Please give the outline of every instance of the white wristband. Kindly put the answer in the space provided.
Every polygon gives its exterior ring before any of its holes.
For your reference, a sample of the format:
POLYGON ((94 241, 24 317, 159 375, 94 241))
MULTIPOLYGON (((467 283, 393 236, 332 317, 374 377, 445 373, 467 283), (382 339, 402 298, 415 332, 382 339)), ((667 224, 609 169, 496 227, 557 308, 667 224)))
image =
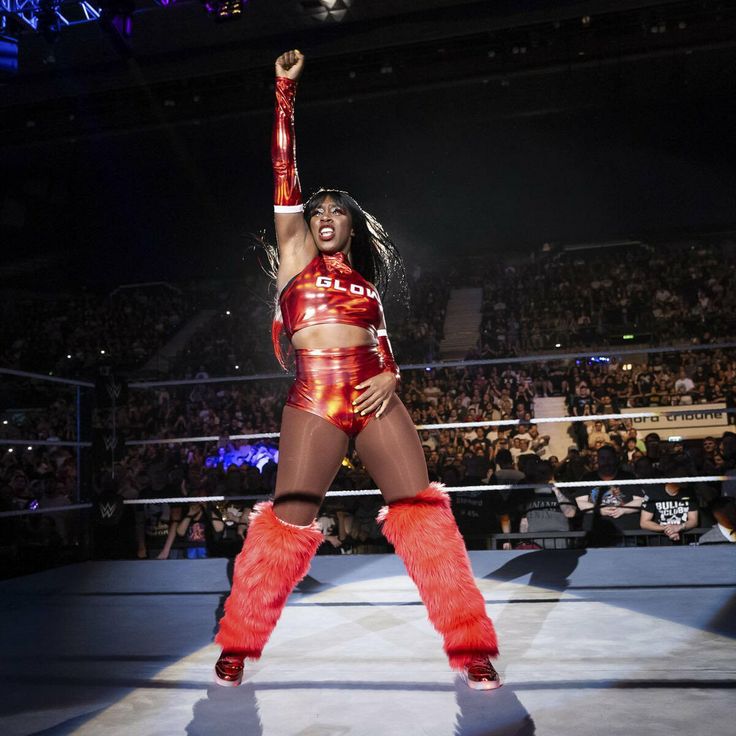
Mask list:
POLYGON ((290 213, 302 213, 304 208, 302 203, 297 205, 274 205, 274 212, 277 213, 287 214, 290 213))

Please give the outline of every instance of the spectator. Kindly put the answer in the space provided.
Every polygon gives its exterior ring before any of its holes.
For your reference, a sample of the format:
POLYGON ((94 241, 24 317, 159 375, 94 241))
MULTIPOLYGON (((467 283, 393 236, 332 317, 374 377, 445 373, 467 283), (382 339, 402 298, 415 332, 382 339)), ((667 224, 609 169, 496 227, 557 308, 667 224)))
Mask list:
POLYGON ((704 474, 715 474, 715 466, 714 459, 717 449, 717 444, 715 438, 711 436, 709 436, 703 439, 699 465, 704 474))
MULTIPOLYGON (((637 430, 633 428, 629 428, 626 434, 626 438, 627 442, 633 439, 637 450, 644 455, 648 453, 646 442, 641 440, 638 436, 637 430)), ((659 436, 654 433, 646 436, 650 438, 650 442, 654 447, 653 442, 659 443, 659 436)))
POLYGON ((644 451, 651 463, 653 468, 659 470, 663 454, 663 446, 659 434, 653 432, 647 434, 644 439, 644 451))
POLYGON ((210 525, 208 529, 210 536, 208 543, 209 552, 211 556, 221 556, 233 558, 238 554, 242 546, 248 523, 248 509, 238 502, 226 501, 205 505, 209 510, 209 517, 210 525))
POLYGON ((462 450, 455 452, 452 461, 444 465, 442 469, 442 480, 446 486, 453 487, 463 485, 465 472, 464 453, 462 450))
POLYGON ((689 394, 695 389, 695 385, 691 378, 687 376, 685 368, 681 367, 679 371, 678 379, 675 382, 674 386, 675 392, 682 396, 682 395, 689 394))
MULTIPOLYGON (((519 503, 519 498, 515 495, 515 491, 508 489, 501 489, 492 493, 492 507, 496 518, 500 526, 502 533, 507 534, 512 533, 513 528, 518 529, 519 503)), ((515 485, 524 481, 525 477, 524 473, 514 468, 513 459, 510 451, 506 449, 497 450, 495 461, 497 466, 492 482, 497 485, 515 485)), ((510 541, 503 544, 503 549, 511 549, 510 541)))
MULTIPOLYGON (((521 492, 523 499, 520 524, 520 532, 561 532, 570 531, 570 519, 574 518, 577 513, 575 503, 569 499, 558 489, 554 485, 553 468, 551 463, 547 461, 539 461, 528 478, 530 483, 536 483, 541 484, 530 491, 521 492)), ((567 539, 535 539, 534 544, 543 548, 567 548, 567 539)))
POLYGON ((533 425, 529 428, 529 432, 531 440, 531 450, 540 457, 544 457, 547 451, 550 440, 550 435, 540 435, 537 425, 533 425))
POLYGON ((581 480, 588 470, 585 459, 576 445, 570 445, 566 456, 557 466, 555 470, 555 479, 559 482, 568 482, 573 483, 581 480))
POLYGON ((642 529, 662 533, 673 542, 679 542, 683 532, 695 528, 698 523, 698 514, 696 501, 690 491, 685 489, 678 483, 665 483, 663 487, 651 487, 648 497, 640 513, 640 525, 642 529))
POLYGON ((465 471, 464 476, 464 485, 479 485, 483 479, 487 477, 488 473, 491 469, 491 464, 486 451, 482 443, 479 442, 471 447, 471 454, 466 456, 464 460, 465 471))
MULTIPOLYGON (((593 399, 590 394, 590 390, 587 382, 582 382, 578 384, 575 394, 569 398, 569 412, 571 416, 578 417, 586 416, 594 413, 593 399)), ((571 429, 574 438, 579 449, 587 448, 588 444, 588 437, 584 421, 573 422, 571 429)))
POLYGON ((598 447, 609 442, 609 438, 608 434, 604 429, 603 421, 597 420, 594 423, 593 429, 588 434, 588 448, 593 449, 597 449, 596 443, 599 442, 598 447))
POLYGON ((717 523, 711 529, 700 537, 699 544, 703 545, 708 544, 736 544, 736 503, 733 498, 720 497, 715 499, 710 506, 710 510, 717 523))
POLYGON ((422 430, 420 437, 422 445, 428 447, 432 451, 436 451, 438 444, 437 437, 435 432, 430 433, 430 430, 422 430))
POLYGON ((323 507, 320 511, 316 521, 322 532, 324 539, 316 554, 323 555, 329 555, 340 554, 342 550, 342 541, 338 535, 339 523, 336 512, 332 508, 323 507))
POLYGON ((646 496, 637 486, 595 485, 599 481, 607 481, 633 480, 634 476, 620 468, 617 454, 613 447, 606 445, 597 450, 597 468, 584 476, 583 480, 592 484, 576 493, 576 502, 580 511, 584 512, 583 528, 590 533, 590 542, 596 546, 606 546, 612 542, 620 543, 621 531, 639 529, 638 517, 646 496))
POLYGON ((185 555, 187 559, 201 559, 207 557, 206 540, 207 542, 205 508, 203 504, 197 503, 189 506, 187 511, 178 524, 177 529, 177 535, 184 538, 185 555))
MULTIPOLYGON (((163 497, 184 497, 188 494, 186 482, 184 478, 184 469, 180 466, 168 466, 169 459, 161 453, 157 456, 159 461, 156 466, 157 473, 153 477, 154 481, 162 482, 165 476, 165 483, 158 492, 163 494, 163 497)), ((179 526, 187 509, 187 504, 171 503, 169 507, 168 532, 162 548, 158 555, 157 559, 161 560, 168 559, 172 548, 179 534, 179 526)), ((154 486, 153 491, 157 493, 154 486)))

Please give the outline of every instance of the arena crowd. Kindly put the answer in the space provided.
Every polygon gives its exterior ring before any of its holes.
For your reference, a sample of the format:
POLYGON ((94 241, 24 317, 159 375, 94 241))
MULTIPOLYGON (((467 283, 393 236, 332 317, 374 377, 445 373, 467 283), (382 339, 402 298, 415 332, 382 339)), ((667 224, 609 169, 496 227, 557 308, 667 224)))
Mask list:
MULTIPOLYGON (((501 490, 454 493, 457 518, 469 544, 487 545, 490 535, 528 532, 526 540, 503 536, 503 545, 571 545, 577 538, 529 537, 544 532, 587 532, 587 543, 610 544, 642 542, 636 530, 659 533, 656 496, 673 491, 656 485, 595 486, 595 481, 702 475, 729 475, 736 472, 733 435, 729 432, 703 440, 666 443, 656 436, 639 437, 627 420, 573 423, 565 457, 552 456, 544 426, 533 423, 536 398, 563 396, 571 416, 617 413, 623 408, 723 403, 733 409, 736 350, 697 350, 691 349, 616 360, 614 350, 596 358, 405 371, 399 391, 416 424, 519 420, 513 428, 422 429, 420 434, 431 478, 452 486, 502 486, 501 490), (554 481, 583 483, 577 488, 553 489, 554 481), (504 487, 520 483, 531 488, 511 490, 504 487)), ((277 431, 288 378, 132 389, 114 417, 120 442, 189 437, 214 437, 211 441, 131 445, 120 451, 114 467, 102 465, 87 496, 117 509, 100 523, 126 532, 98 534, 100 554, 131 556, 200 555, 230 549, 245 532, 250 501, 189 505, 187 495, 265 496, 274 489, 278 441, 232 439, 237 435, 277 431), (119 499, 178 497, 182 502, 121 508, 119 499)), ((675 259, 644 245, 586 260, 573 253, 543 253, 524 262, 488 270, 480 276, 486 299, 481 340, 469 358, 542 349, 566 335, 564 347, 605 344, 615 333, 650 331, 650 342, 721 342, 733 336, 733 296, 725 281, 732 254, 725 246, 701 245, 681 249, 675 259)), ((162 288, 123 291, 94 306, 87 298, 36 306, 13 326, 5 324, 1 352, 5 366, 62 373, 71 366, 83 373, 94 365, 100 334, 113 333, 116 343, 106 342, 107 365, 120 374, 142 366, 202 304, 201 296, 162 288), (41 326, 32 336, 28 319, 41 326)), ((173 377, 237 376, 275 368, 266 334, 271 302, 251 283, 220 292, 209 320, 190 336, 169 369, 173 377)), ((66 447, 5 447, 0 468, 0 509, 69 505, 75 499, 77 455, 66 447)), ((391 330, 392 340, 399 362, 437 360, 452 279, 416 268, 410 275, 413 315, 391 330)), ((3 414, 0 439, 73 440, 77 435, 74 397, 36 387, 33 399, 3 414)), ((326 538, 324 553, 386 549, 374 520, 380 496, 330 499, 319 516, 326 538)), ((79 531, 70 514, 46 514, 3 521, 5 547, 20 543, 59 548, 74 544, 79 531)), ((689 529, 718 528, 723 483, 687 484, 673 492, 687 495, 687 513, 679 512, 689 529)), ((375 487, 357 455, 349 452, 332 488, 362 489, 375 487)), ((95 430, 110 431, 110 417, 97 413, 92 423, 95 430)))

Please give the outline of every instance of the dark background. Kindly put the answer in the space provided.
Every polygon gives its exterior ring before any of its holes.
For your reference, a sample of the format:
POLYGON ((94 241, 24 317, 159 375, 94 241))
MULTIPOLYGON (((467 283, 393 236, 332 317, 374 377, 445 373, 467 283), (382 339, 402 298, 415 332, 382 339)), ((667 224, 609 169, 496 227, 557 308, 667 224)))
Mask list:
POLYGON ((736 228, 735 117, 731 103, 736 58, 728 3, 495 3, 432 2, 376 3, 374 18, 355 0, 342 22, 322 23, 289 15, 288 3, 275 2, 295 24, 280 33, 279 18, 257 16, 266 7, 254 1, 240 21, 217 26, 196 5, 150 9, 140 15, 125 58, 93 24, 64 30, 52 65, 37 62, 46 49, 38 37, 22 37, 21 71, 0 86, 2 128, 0 197, 1 285, 40 288, 107 287, 125 282, 237 276, 255 267, 247 234, 272 229, 270 161, 272 58, 296 44, 308 57, 297 105, 299 166, 305 193, 323 185, 346 188, 384 223, 410 261, 430 262, 446 254, 527 253, 547 242, 571 243, 628 237, 657 239, 680 233, 725 232, 736 228), (651 33, 653 11, 665 18, 667 33, 651 33), (581 23, 580 10, 595 8, 588 26, 581 23), (678 32, 676 19, 686 17, 688 26, 678 32), (192 28, 205 29, 198 42, 192 28), (167 41, 154 51, 155 37, 167 41))

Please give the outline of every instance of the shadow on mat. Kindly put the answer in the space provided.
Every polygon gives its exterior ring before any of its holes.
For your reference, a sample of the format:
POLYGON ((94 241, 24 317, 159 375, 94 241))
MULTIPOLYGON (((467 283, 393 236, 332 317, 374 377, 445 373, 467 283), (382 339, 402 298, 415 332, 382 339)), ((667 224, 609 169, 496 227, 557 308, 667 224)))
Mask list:
POLYGON ((213 636, 215 636, 219 629, 219 622, 224 614, 225 603, 230 594, 230 591, 232 587, 235 559, 234 557, 227 557, 226 573, 228 580, 228 591, 220 596, 217 607, 215 611, 215 620, 213 630, 213 636))
POLYGON ((531 574, 530 585, 560 591, 566 590, 569 585, 569 580, 576 568, 581 557, 586 554, 586 549, 575 549, 571 550, 539 550, 520 555, 513 558, 496 570, 484 576, 483 578, 502 582, 509 581, 531 574))
MULTIPOLYGON (((488 574, 483 578, 501 582, 505 582, 531 575, 528 585, 533 588, 542 588, 559 592, 561 597, 570 584, 570 579, 586 549, 577 550, 543 550, 535 551, 515 557, 496 570, 488 574)), ((539 602, 525 607, 525 615, 524 636, 511 641, 505 647, 503 638, 500 643, 502 654, 514 661, 522 659, 530 649, 533 641, 544 625, 547 618, 557 604, 553 601, 539 602)), ((511 630, 518 624, 519 611, 513 606, 506 606, 495 623, 498 631, 511 630)), ((513 593, 510 603, 528 600, 529 594, 526 587, 513 593)))
POLYGON ((704 627, 704 630, 717 633, 730 638, 736 638, 736 593, 729 598, 704 627))
POLYGON ((237 688, 226 688, 214 684, 207 688, 207 696, 196 703, 193 708, 193 717, 185 732, 188 736, 231 736, 236 735, 263 736, 263 729, 257 702, 255 686, 251 683, 245 682, 237 688))
MULTIPOLYGON (((506 686, 495 692, 482 692, 471 690, 459 675, 454 682, 458 711, 452 736, 533 736, 536 732, 533 720, 510 687, 506 686)), ((187 736, 231 736, 235 734, 244 734, 248 736, 263 736, 263 728, 257 703, 256 688, 252 683, 245 682, 234 693, 232 688, 225 688, 214 685, 208 688, 207 696, 196 703, 193 709, 193 717, 186 729, 187 736)), ((390 684, 386 684, 387 689, 392 689, 390 684)), ((422 724, 417 724, 419 731, 422 724)))
POLYGON ((458 676, 455 682, 456 699, 458 711, 453 736, 532 736, 536 733, 534 721, 517 697, 513 689, 506 685, 495 691, 476 691, 469 688, 463 678, 458 676))

